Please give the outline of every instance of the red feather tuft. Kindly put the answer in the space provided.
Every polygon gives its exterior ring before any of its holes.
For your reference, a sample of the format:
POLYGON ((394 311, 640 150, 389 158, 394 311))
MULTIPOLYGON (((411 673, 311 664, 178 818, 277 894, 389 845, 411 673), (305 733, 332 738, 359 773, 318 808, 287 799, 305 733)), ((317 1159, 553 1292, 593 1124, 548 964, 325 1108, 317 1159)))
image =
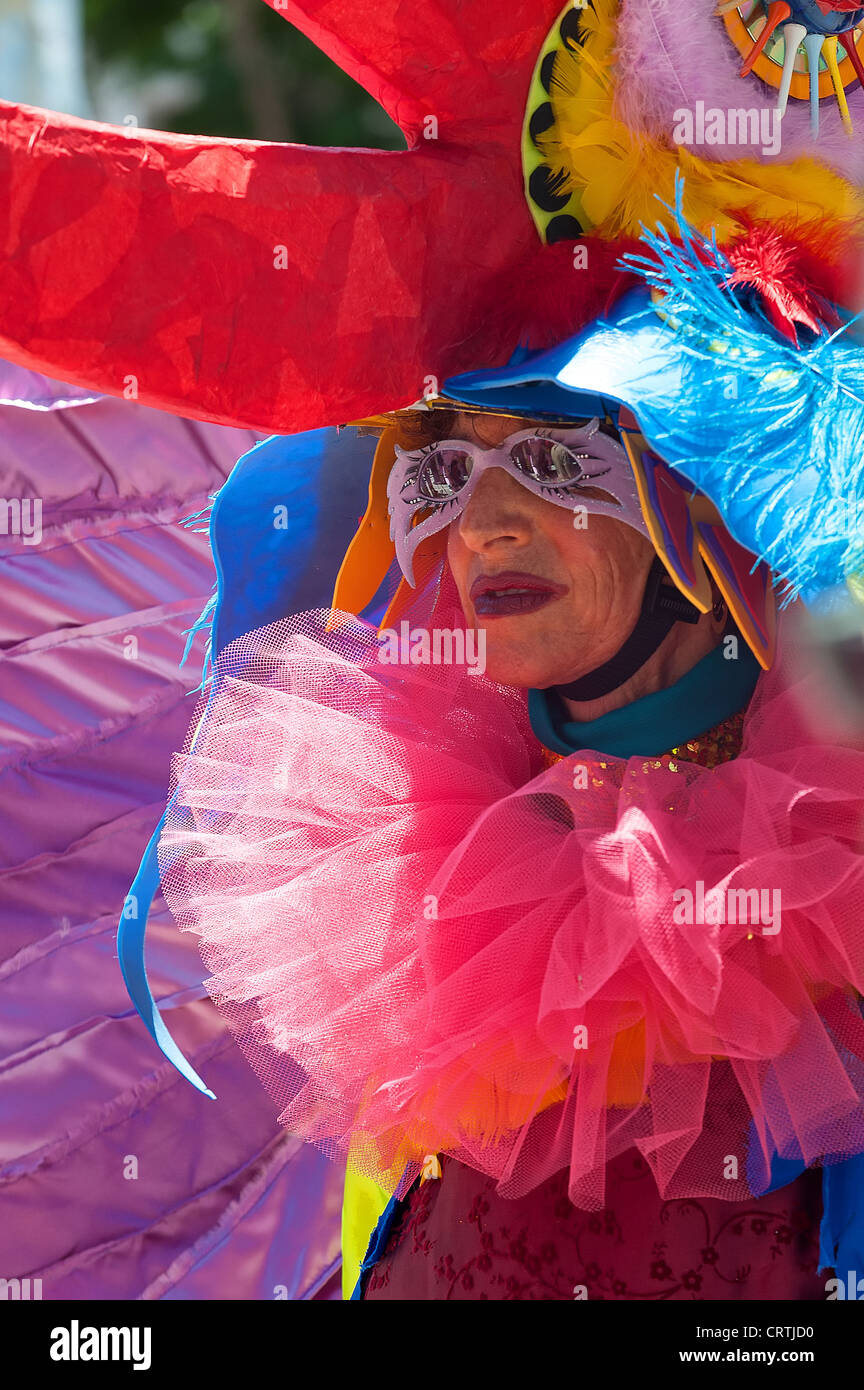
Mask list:
POLYGON ((754 223, 724 251, 734 268, 728 284, 750 287, 760 295, 765 310, 774 327, 797 346, 798 327, 803 326, 817 333, 825 326, 837 327, 840 321, 832 305, 849 300, 848 272, 841 262, 851 263, 847 257, 837 254, 845 249, 839 245, 836 225, 824 231, 797 228, 793 230, 766 223, 754 223))

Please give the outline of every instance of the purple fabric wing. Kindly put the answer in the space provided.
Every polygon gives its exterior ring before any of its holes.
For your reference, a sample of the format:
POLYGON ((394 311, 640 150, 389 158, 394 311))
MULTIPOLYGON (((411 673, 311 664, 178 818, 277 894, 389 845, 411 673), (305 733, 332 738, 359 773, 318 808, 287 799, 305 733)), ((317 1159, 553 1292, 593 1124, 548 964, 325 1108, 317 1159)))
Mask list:
POLYGON ((158 899, 148 933, 150 974, 169 1024, 197 1067, 205 1061, 219 1102, 197 1095, 159 1054, 128 1000, 116 957, 115 926, 141 853, 163 809, 172 752, 182 745, 200 673, 203 636, 181 671, 184 634, 203 608, 215 578, 206 537, 176 523, 203 507, 256 436, 89 394, 0 362, 0 1178, 5 1196, 0 1229, 0 1276, 41 1278, 44 1299, 252 1299, 333 1297, 338 1264, 342 1173, 281 1130, 268 1099, 203 989, 203 971, 193 939, 178 932, 158 899))

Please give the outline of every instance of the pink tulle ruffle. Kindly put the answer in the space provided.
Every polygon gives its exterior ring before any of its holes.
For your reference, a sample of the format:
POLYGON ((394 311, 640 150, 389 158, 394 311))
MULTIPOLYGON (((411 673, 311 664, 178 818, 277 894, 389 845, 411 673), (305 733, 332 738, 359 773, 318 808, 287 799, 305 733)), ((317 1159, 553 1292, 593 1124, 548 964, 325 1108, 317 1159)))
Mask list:
POLYGON ((772 1152, 813 1164, 864 1150, 864 1024, 857 1001, 864 984, 864 867, 861 846, 864 752, 815 739, 802 720, 794 680, 782 662, 761 678, 748 711, 740 756, 712 770, 671 759, 617 758, 588 750, 545 770, 521 694, 455 666, 382 665, 374 629, 351 617, 330 633, 322 611, 289 619, 243 637, 223 654, 205 718, 174 767, 178 794, 159 846, 165 896, 180 926, 198 933, 210 991, 290 1129, 391 1185, 429 1152, 446 1152, 497 1178, 503 1195, 520 1196, 561 1168, 569 1168, 571 1200, 588 1209, 603 1207, 606 1162, 635 1143, 647 1158, 662 1195, 744 1199, 760 1186, 772 1152))

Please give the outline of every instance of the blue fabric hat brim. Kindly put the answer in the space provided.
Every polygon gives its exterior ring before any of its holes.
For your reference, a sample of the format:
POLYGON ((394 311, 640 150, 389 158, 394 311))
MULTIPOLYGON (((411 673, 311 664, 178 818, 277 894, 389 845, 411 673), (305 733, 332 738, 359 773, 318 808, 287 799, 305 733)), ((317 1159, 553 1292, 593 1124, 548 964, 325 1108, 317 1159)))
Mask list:
MULTIPOLYGON (((531 416, 550 415, 563 419, 609 415, 616 421, 619 407, 625 404, 639 418, 638 406, 646 391, 645 361, 664 362, 666 379, 663 383, 664 390, 675 394, 681 387, 679 355, 670 351, 670 335, 656 315, 646 316, 651 307, 649 291, 641 287, 628 292, 609 315, 593 321, 584 331, 552 348, 532 353, 518 352, 505 368, 463 373, 445 381, 441 395, 457 402, 531 416), (629 354, 622 354, 621 329, 626 327, 629 354)), ((656 392, 659 382, 652 382, 652 392, 656 392)))

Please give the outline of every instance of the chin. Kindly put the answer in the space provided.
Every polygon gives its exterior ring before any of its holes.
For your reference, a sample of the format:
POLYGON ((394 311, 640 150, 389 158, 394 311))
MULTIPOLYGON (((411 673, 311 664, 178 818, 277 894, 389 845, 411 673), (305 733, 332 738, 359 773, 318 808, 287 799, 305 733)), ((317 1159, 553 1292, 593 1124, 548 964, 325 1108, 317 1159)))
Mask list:
POLYGON ((584 647, 577 653, 573 653, 572 660, 562 662, 562 642, 559 634, 520 649, 491 639, 487 627, 485 675, 498 684, 530 689, 544 689, 572 681, 593 670, 607 658, 602 655, 586 657, 584 647), (553 662, 541 658, 550 654, 558 658, 553 662))
POLYGON ((486 623, 474 617, 470 625, 482 628, 485 633, 486 649, 486 677, 498 684, 527 689, 542 689, 572 678, 565 673, 573 667, 585 664, 584 648, 568 651, 573 644, 572 634, 563 632, 560 625, 544 623, 545 609, 535 615, 510 619, 500 619, 486 623), (530 632, 525 629, 529 626, 534 629, 530 632))
POLYGON ((525 688, 540 688, 554 682, 554 678, 546 669, 543 664, 532 658, 530 654, 497 649, 489 642, 487 634, 486 663, 485 676, 497 684, 525 688))

